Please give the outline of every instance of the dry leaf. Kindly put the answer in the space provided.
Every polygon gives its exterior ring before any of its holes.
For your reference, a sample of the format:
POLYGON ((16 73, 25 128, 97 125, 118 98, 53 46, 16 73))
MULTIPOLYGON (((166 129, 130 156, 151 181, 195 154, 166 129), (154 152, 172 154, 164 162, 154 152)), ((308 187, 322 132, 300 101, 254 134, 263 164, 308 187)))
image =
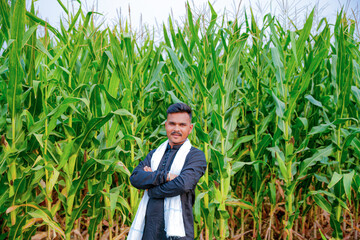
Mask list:
POLYGON ((35 234, 31 239, 32 240, 41 240, 47 237, 47 232, 39 232, 35 234))

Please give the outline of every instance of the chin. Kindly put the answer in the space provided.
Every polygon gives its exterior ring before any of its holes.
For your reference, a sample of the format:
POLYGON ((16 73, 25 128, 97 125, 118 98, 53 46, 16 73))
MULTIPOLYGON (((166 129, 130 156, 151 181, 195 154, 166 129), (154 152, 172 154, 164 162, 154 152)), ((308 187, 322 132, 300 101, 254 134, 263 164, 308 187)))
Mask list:
POLYGON ((184 140, 182 141, 173 141, 174 145, 178 145, 184 143, 186 141, 184 140))

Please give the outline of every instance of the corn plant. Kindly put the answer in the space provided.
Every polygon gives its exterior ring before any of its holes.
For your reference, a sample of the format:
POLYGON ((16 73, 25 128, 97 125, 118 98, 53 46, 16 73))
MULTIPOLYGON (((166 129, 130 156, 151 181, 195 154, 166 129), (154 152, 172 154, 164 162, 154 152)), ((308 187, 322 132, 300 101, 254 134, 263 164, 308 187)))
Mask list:
POLYGON ((209 15, 195 13, 188 4, 184 25, 179 25, 170 17, 163 25, 163 39, 157 42, 150 30, 140 37, 127 23, 103 29, 96 24, 94 12, 83 12, 81 5, 76 12, 71 12, 58 0, 67 18, 61 19, 59 30, 35 15, 34 0, 26 11, 25 0, 0 0, 0 38, 1 50, 0 65, 0 182, 0 239, 29 239, 35 236, 53 238, 125 239, 143 192, 130 186, 129 175, 150 150, 156 148, 166 137, 163 125, 167 106, 175 102, 185 102, 193 108, 194 132, 189 136, 193 145, 203 150, 208 162, 208 169, 198 185, 194 202, 195 239, 311 239, 316 238, 359 239, 360 143, 359 139, 360 85, 359 41, 355 34, 356 23, 340 11, 334 25, 323 18, 316 27, 314 23, 314 11, 310 12, 303 26, 295 26, 290 30, 269 14, 265 15, 261 24, 257 23, 252 12, 244 12, 244 21, 222 16, 209 4, 209 15))

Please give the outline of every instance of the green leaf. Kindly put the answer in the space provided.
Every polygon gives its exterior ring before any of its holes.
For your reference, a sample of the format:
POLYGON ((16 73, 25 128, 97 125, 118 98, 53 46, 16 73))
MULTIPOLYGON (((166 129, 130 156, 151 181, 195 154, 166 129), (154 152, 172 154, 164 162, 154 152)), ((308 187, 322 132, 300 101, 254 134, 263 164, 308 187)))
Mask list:
POLYGON ((227 156, 233 156, 233 155, 239 148, 242 143, 245 143, 251 141, 253 138, 254 140, 255 135, 246 135, 248 136, 243 136, 236 140, 235 144, 232 147, 228 152, 227 150, 227 156))
POLYGON ((358 105, 360 106, 360 90, 359 88, 355 86, 351 86, 352 93, 358 105))
POLYGON ((191 11, 189 1, 186 5, 187 10, 187 14, 188 18, 189 28, 191 32, 191 37, 192 37, 191 41, 195 41, 195 42, 198 47, 200 54, 201 52, 202 57, 205 57, 205 55, 203 51, 203 49, 198 36, 197 27, 196 29, 193 22, 193 18, 192 13, 191 11))
POLYGON ((314 165, 315 163, 319 161, 323 158, 325 158, 331 155, 334 149, 335 148, 331 145, 328 146, 328 147, 318 150, 313 156, 302 161, 299 168, 299 172, 298 179, 300 179, 305 176, 305 175, 310 167, 314 165))
POLYGON ((231 176, 235 175, 237 172, 245 166, 248 165, 253 165, 257 163, 259 163, 262 161, 248 162, 241 162, 237 161, 232 164, 231 176))
POLYGON ((52 170, 50 173, 50 178, 48 184, 46 186, 47 194, 51 196, 53 189, 55 185, 58 181, 58 178, 60 174, 60 172, 55 169, 57 168, 52 167, 51 166, 52 170))
POLYGON ((208 3, 208 4, 210 8, 211 12, 211 20, 209 25, 207 29, 206 35, 210 35, 216 23, 217 17, 218 16, 211 3, 210 2, 209 0, 208 3))
POLYGON ((134 119, 135 122, 136 120, 136 116, 130 113, 128 110, 124 109, 119 109, 115 111, 113 111, 113 114, 121 116, 128 116, 134 119))
POLYGON ((37 30, 38 26, 39 25, 35 25, 31 27, 26 31, 22 40, 21 48, 24 48, 25 45, 36 30, 37 30))
POLYGON ((201 203, 201 199, 205 198, 204 197, 206 193, 207 195, 207 192, 203 192, 201 193, 196 195, 196 197, 194 205, 194 217, 196 222, 200 223, 201 221, 201 212, 202 208, 201 203))
POLYGON ((70 220, 66 225, 66 229, 65 233, 70 233, 73 229, 74 222, 80 217, 83 210, 88 209, 89 201, 93 199, 95 195, 93 194, 87 194, 82 201, 79 207, 78 207, 72 211, 71 216, 69 216, 70 220))
POLYGON ((226 201, 226 205, 229 206, 237 206, 243 209, 249 210, 253 212, 255 209, 252 203, 244 200, 242 199, 236 199, 228 198, 226 201))
POLYGON ((308 195, 321 194, 325 195, 333 199, 335 199, 339 202, 340 206, 347 210, 349 210, 345 202, 335 195, 334 193, 322 190, 317 190, 319 191, 310 191, 308 195))
POLYGON ((257 159, 257 160, 262 158, 262 156, 264 153, 269 144, 271 143, 272 139, 271 135, 269 134, 268 134, 264 136, 263 137, 260 142, 260 143, 256 145, 258 146, 257 149, 255 151, 255 159, 257 159))
MULTIPOLYGON (((71 31, 74 27, 76 23, 78 18, 79 18, 80 14, 81 12, 82 14, 82 10, 81 6, 80 6, 76 14, 73 18, 71 22, 71 23, 68 28, 68 32, 72 32, 71 31)), ((62 5, 64 10, 66 9, 63 4, 60 5, 62 5)))
POLYGON ((267 149, 275 154, 275 157, 278 163, 279 168, 281 173, 287 183, 289 181, 290 177, 285 164, 285 157, 284 153, 280 150, 278 146, 275 146, 277 147, 267 148, 267 149))
POLYGON ((334 172, 334 173, 330 182, 328 186, 328 188, 331 188, 342 179, 343 176, 342 175, 337 173, 338 172, 334 172))
POLYGON ((153 71, 152 76, 149 83, 145 88, 144 91, 149 92, 152 87, 155 83, 159 81, 160 77, 159 75, 161 70, 165 64, 165 62, 159 62, 155 70, 153 71))
POLYGON ((314 98, 314 97, 310 95, 306 95, 305 98, 309 100, 312 104, 321 108, 323 107, 321 102, 320 102, 315 99, 314 98))
POLYGON ((101 99, 100 88, 97 86, 99 85, 94 85, 91 87, 90 94, 90 109, 93 117, 98 117, 103 115, 102 110, 102 106, 101 99))
POLYGON ((199 139, 200 140, 205 143, 209 143, 209 135, 203 131, 203 129, 198 122, 194 124, 196 132, 196 134, 199 139))
POLYGON ((279 100, 273 92, 272 91, 272 95, 274 99, 276 107, 276 113, 278 117, 282 119, 284 115, 285 107, 285 103, 279 100))
POLYGON ((264 132, 268 130, 269 126, 272 122, 270 122, 275 120, 275 111, 271 111, 273 112, 269 113, 266 117, 261 120, 258 132, 258 135, 260 135, 264 133, 264 132))
MULTIPOLYGON (((182 102, 174 93, 173 91, 167 91, 167 92, 171 97, 173 103, 178 103, 182 102)), ((185 95, 184 94, 180 94, 184 97, 182 98, 185 98, 185 95)))
POLYGON ((130 206, 127 200, 120 195, 119 195, 117 199, 117 203, 124 207, 128 212, 132 214, 132 211, 130 206))
POLYGON ((331 204, 319 193, 317 193, 313 195, 313 198, 317 205, 321 208, 327 212, 331 214, 332 210, 331 204))
POLYGON ((80 187, 85 181, 86 180, 97 173, 98 172, 102 170, 101 165, 97 164, 96 160, 92 158, 89 159, 89 160, 85 162, 81 168, 80 175, 80 177, 74 181, 73 181, 70 189, 68 194, 68 198, 73 197, 78 191, 80 187), (96 170, 95 171, 95 166, 97 166, 96 170))
POLYGON ((320 228, 319 230, 320 234, 321 234, 322 240, 327 240, 327 239, 322 232, 320 228))
POLYGON ((15 226, 13 226, 10 228, 9 239, 18 240, 18 239, 22 239, 22 227, 25 225, 26 221, 27 215, 20 217, 19 215, 18 217, 15 226))
POLYGON ((350 173, 344 174, 343 175, 343 182, 346 195, 348 197, 349 203, 351 200, 351 186, 352 182, 355 172, 353 169, 350 173))
POLYGON ((330 223, 331 227, 333 230, 332 237, 333 235, 334 239, 343 239, 343 232, 341 228, 342 223, 338 222, 334 214, 332 215, 330 215, 330 223))
POLYGON ((210 93, 209 91, 204 84, 203 80, 204 76, 200 74, 200 70, 199 69, 196 65, 192 65, 193 72, 195 73, 195 78, 196 82, 198 85, 201 93, 203 97, 207 97, 212 95, 210 93))
POLYGON ((62 169, 65 165, 65 164, 69 162, 70 157, 74 146, 74 141, 70 139, 66 144, 60 157, 60 159, 59 163, 57 167, 57 171, 58 170, 62 169))
POLYGON ((226 131, 225 130, 222 122, 222 118, 220 114, 217 113, 217 111, 213 111, 211 117, 212 122, 217 130, 219 130, 222 136, 225 136, 226 135, 226 131))
POLYGON ((97 212, 97 214, 90 219, 90 223, 88 229, 89 236, 89 240, 94 240, 96 235, 97 229, 98 224, 100 223, 103 217, 103 211, 100 209, 98 209, 97 212))
POLYGON ((305 73, 302 74, 301 77, 297 78, 293 88, 290 94, 291 96, 289 104, 285 114, 285 120, 288 121, 290 120, 297 104, 297 102, 301 94, 308 88, 311 78, 311 76, 318 67, 320 63, 324 61, 324 57, 325 58, 328 51, 328 49, 323 49, 317 54, 316 54, 308 69, 304 69, 305 73))
MULTIPOLYGON (((279 87, 278 90, 281 94, 281 96, 286 97, 285 94, 284 82, 285 80, 285 71, 283 63, 280 59, 280 55, 278 50, 279 49, 274 47, 272 48, 271 49, 272 58, 275 68, 275 74, 277 82, 279 87)), ((273 97, 275 96, 273 93, 273 97)))
POLYGON ((115 187, 117 188, 112 188, 110 191, 110 204, 111 216, 113 219, 113 215, 114 217, 117 201, 117 200, 120 194, 120 187, 115 187))
POLYGON ((41 218, 50 228, 54 230, 58 233, 63 237, 65 238, 65 234, 63 230, 62 229, 59 224, 52 220, 53 219, 51 215, 45 211, 41 209, 37 209, 36 211, 32 212, 29 213, 29 215, 35 218, 41 218))
POLYGON ((271 182, 268 184, 269 188, 269 195, 271 204, 276 205, 276 187, 274 182, 271 182))
POLYGON ((7 188, 0 196, 0 206, 6 206, 5 203, 9 198, 9 188, 7 188))
POLYGON ((29 177, 25 176, 24 177, 16 179, 15 180, 13 184, 14 189, 14 193, 12 195, 10 191, 9 197, 13 197, 13 203, 15 203, 17 201, 21 201, 22 194, 26 193, 26 188, 28 184, 28 178, 29 177))
POLYGON ((86 125, 86 128, 83 134, 82 134, 78 137, 77 137, 75 141, 77 142, 79 147, 78 147, 76 152, 78 152, 87 138, 88 138, 91 132, 94 131, 98 130, 107 122, 112 118, 113 114, 114 113, 110 113, 106 115, 98 118, 94 118, 89 121, 86 125))
POLYGON ((222 95, 223 95, 227 92, 226 91, 224 87, 223 80, 222 78, 223 74, 221 74, 219 69, 219 65, 217 61, 217 57, 218 55, 216 52, 216 48, 213 41, 211 40, 210 42, 211 56, 214 68, 215 75, 215 79, 217 82, 220 89, 222 95))
POLYGON ((119 161, 115 167, 115 171, 118 172, 123 173, 127 176, 130 177, 131 175, 130 171, 128 169, 124 164, 123 162, 119 161))
POLYGON ((57 121, 59 121, 60 116, 66 111, 70 104, 76 103, 77 102, 81 100, 82 99, 69 97, 70 98, 67 98, 58 106, 48 114, 48 117, 51 117, 49 122, 48 125, 48 134, 49 134, 53 131, 56 126, 57 121))
POLYGON ((309 37, 310 35, 313 22, 314 12, 315 10, 313 9, 307 19, 304 25, 304 27, 301 31, 299 37, 299 38, 297 41, 296 47, 297 55, 301 57, 302 55, 303 57, 303 52, 305 51, 305 47, 306 41, 309 37))
MULTIPOLYGON (((55 36, 59 38, 62 42, 66 42, 64 38, 57 29, 52 26, 47 22, 41 19, 34 14, 30 12, 27 11, 26 14, 26 16, 36 23, 38 23, 44 27, 48 28, 49 30, 53 32, 55 36)), ((22 18, 25 19, 25 18, 26 17, 22 18)))
POLYGON ((360 177, 358 173, 357 175, 355 175, 353 179, 354 179, 353 184, 353 189, 358 192, 360 192, 360 177))
MULTIPOLYGON (((183 89, 186 96, 186 97, 190 99, 191 95, 190 89, 190 82, 189 77, 184 67, 180 62, 178 58, 175 54, 173 50, 171 48, 165 47, 165 48, 169 54, 169 56, 176 70, 180 77, 181 81, 184 85, 183 89)), ((177 89, 178 89, 181 87, 179 86, 177 89)), ((173 82, 175 82, 174 80, 173 82)), ((171 77, 170 78, 171 80, 171 77)))
POLYGON ((20 96, 22 95, 22 85, 24 77, 24 72, 22 67, 20 63, 21 59, 20 58, 22 46, 22 42, 25 31, 25 1, 23 0, 21 1, 17 1, 13 3, 12 9, 10 29, 11 39, 15 39, 9 46, 10 50, 9 57, 9 81, 7 91, 7 96, 8 106, 10 114, 11 120, 11 136, 14 142, 17 137, 20 133, 21 129, 21 121, 19 117, 21 113, 21 100, 20 96))
MULTIPOLYGON (((51 60, 54 58, 44 45, 43 42, 38 39, 37 38, 36 45, 37 49, 39 50, 44 54, 51 60)), ((66 70, 67 72, 67 69, 66 70)))
POLYGON ((223 155, 218 151, 214 149, 211 149, 211 156, 213 157, 212 162, 214 166, 214 170, 215 170, 220 174, 220 178, 226 178, 227 175, 225 167, 225 159, 223 155))

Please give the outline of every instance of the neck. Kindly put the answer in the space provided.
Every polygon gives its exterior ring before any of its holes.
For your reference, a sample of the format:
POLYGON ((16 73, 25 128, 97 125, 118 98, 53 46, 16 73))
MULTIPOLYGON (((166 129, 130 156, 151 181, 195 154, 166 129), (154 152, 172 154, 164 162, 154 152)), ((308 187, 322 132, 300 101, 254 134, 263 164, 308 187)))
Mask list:
POLYGON ((177 145, 181 145, 186 142, 187 138, 185 141, 178 143, 174 144, 173 142, 169 141, 169 144, 172 149, 173 147, 173 146, 177 145))

